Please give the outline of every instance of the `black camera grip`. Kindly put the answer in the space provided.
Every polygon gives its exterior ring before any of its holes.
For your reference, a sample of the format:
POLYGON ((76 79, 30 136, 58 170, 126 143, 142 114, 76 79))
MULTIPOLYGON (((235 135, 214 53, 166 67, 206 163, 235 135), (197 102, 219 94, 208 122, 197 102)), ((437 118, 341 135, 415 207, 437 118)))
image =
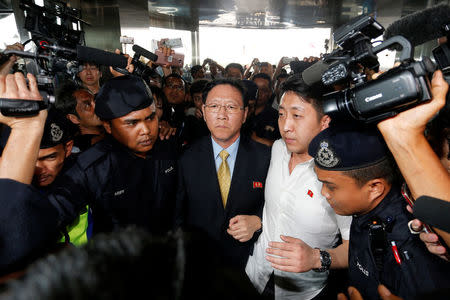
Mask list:
POLYGON ((33 100, 15 99, 10 99, 0 98, 0 110, 3 116, 20 117, 26 117, 33 116, 37 115, 40 111, 48 108, 48 102, 46 101, 33 100))

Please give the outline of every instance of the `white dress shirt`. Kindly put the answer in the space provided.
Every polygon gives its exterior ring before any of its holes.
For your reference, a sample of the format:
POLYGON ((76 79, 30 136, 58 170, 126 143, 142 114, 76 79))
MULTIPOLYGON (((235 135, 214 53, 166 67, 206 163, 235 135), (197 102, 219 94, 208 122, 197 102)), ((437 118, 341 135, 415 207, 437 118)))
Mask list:
POLYGON ((312 270, 304 273, 293 273, 280 271, 271 267, 270 263, 266 259, 266 250, 270 241, 282 242, 280 235, 289 236, 300 239, 313 248, 328 249, 333 247, 338 240, 339 232, 344 240, 348 240, 352 217, 338 216, 321 194, 322 183, 319 182, 314 171, 314 163, 313 159, 295 166, 294 170, 289 175, 289 162, 291 155, 282 139, 273 143, 271 160, 265 187, 265 203, 263 211, 263 230, 254 247, 253 255, 249 257, 246 269, 247 274, 259 292, 262 293, 273 270, 275 277, 275 299, 310 299, 319 294, 326 284, 328 272, 319 273, 312 270))

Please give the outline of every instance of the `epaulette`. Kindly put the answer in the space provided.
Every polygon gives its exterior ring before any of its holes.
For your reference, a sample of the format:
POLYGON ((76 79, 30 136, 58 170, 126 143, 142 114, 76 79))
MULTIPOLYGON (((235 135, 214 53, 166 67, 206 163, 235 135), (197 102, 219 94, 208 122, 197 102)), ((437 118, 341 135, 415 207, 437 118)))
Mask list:
POLYGON ((101 141, 96 144, 90 148, 80 154, 77 160, 77 163, 81 169, 85 170, 95 163, 100 160, 110 152, 112 147, 109 143, 105 143, 101 141))

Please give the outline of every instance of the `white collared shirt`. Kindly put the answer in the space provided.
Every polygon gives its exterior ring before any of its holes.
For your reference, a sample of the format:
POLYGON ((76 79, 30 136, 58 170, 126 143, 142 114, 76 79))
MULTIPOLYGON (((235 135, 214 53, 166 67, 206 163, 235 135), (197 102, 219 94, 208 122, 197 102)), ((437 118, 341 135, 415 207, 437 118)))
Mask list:
POLYGON ((341 233, 343 239, 348 240, 352 217, 338 216, 321 194, 322 183, 319 182, 314 171, 314 163, 313 159, 295 166, 294 170, 289 175, 289 162, 291 155, 282 139, 273 143, 271 160, 265 187, 265 203, 263 211, 263 231, 254 247, 253 255, 249 257, 246 269, 247 274, 259 292, 262 293, 272 272, 275 271, 275 299, 311 299, 321 292, 326 283, 328 272, 320 273, 313 271, 302 273, 292 273, 275 270, 266 259, 266 250, 270 241, 281 242, 280 234, 300 239, 313 248, 329 249, 333 247, 338 239, 338 234, 341 233), (287 284, 280 285, 280 280, 287 284))

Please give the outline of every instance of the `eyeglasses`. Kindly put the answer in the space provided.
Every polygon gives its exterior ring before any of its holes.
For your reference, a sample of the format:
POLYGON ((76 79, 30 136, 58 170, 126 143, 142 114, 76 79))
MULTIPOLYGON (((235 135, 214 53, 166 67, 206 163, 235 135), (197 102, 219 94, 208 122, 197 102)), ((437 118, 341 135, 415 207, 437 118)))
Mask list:
POLYGON ((204 105, 208 111, 214 113, 218 113, 222 107, 224 108, 226 113, 234 114, 239 112, 239 111, 244 109, 244 107, 240 107, 236 105, 230 104, 225 105, 213 104, 206 104, 204 105))
POLYGON ((184 90, 184 86, 180 85, 176 85, 166 84, 166 87, 173 89, 179 90, 180 91, 184 90))

